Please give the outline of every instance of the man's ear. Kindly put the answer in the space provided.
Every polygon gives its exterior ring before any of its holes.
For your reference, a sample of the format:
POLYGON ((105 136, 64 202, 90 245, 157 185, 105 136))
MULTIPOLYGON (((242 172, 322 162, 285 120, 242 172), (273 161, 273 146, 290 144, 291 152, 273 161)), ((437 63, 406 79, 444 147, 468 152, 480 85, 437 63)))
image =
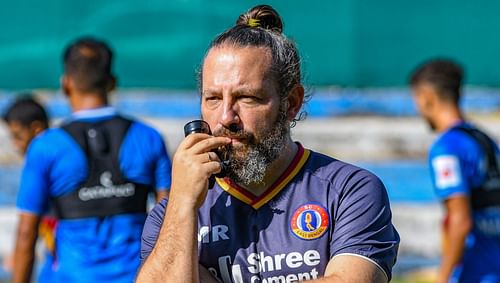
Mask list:
POLYGON ((30 125, 30 129, 31 131, 34 135, 35 136, 39 134, 46 129, 45 124, 40 121, 34 120, 30 125))
POLYGON ((71 78, 65 74, 61 76, 60 80, 61 88, 64 94, 68 97, 69 97, 71 93, 73 88, 74 88, 73 84, 74 84, 71 78))
POLYGON ((116 86, 117 82, 117 80, 115 76, 111 75, 110 78, 110 79, 107 86, 107 92, 110 92, 114 90, 116 86))
POLYGON ((304 100, 304 87, 300 84, 296 84, 289 93, 288 97, 287 98, 287 120, 292 121, 296 116, 299 112, 303 104, 304 100))

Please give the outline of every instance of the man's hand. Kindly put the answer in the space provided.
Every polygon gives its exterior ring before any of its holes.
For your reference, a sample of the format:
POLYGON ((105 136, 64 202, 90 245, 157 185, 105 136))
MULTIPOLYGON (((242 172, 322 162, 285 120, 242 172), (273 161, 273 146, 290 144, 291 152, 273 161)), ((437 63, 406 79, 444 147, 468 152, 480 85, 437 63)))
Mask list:
POLYGON ((172 188, 170 194, 170 201, 176 201, 197 209, 201 206, 206 196, 208 184, 208 180, 212 174, 219 173, 221 169, 220 160, 217 155, 212 151, 231 142, 230 138, 222 137, 215 137, 205 134, 198 133, 189 135, 185 139, 179 146, 173 158, 172 183, 172 188))
POLYGON ((137 277, 136 282, 184 282, 200 282, 200 279, 207 282, 214 278, 205 270, 201 270, 202 274, 199 273, 197 235, 198 229, 198 210, 207 195, 209 177, 213 174, 220 172, 221 168, 219 159, 213 150, 231 142, 231 139, 223 137, 214 137, 204 134, 191 134, 180 144, 173 159, 172 186, 170 192, 163 223, 154 248, 140 269, 137 277))

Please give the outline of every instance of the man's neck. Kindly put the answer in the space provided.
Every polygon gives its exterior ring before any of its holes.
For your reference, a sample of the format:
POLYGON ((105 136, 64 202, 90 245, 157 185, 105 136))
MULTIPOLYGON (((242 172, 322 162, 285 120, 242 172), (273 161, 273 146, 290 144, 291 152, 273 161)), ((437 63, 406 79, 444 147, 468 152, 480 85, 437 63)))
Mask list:
POLYGON ((452 127, 458 123, 464 120, 463 116, 459 109, 456 107, 446 107, 441 110, 437 115, 438 119, 436 121, 436 131, 439 132, 443 132, 452 127))
POLYGON ((294 142, 290 140, 285 147, 281 152, 279 158, 272 162, 268 168, 266 174, 262 183, 255 184, 251 184, 247 186, 241 186, 245 189, 257 196, 259 196, 269 189, 269 188, 285 171, 289 166, 295 157, 297 153, 298 147, 294 142))
POLYGON ((93 109, 103 107, 108 105, 107 97, 105 94, 91 93, 73 93, 70 98, 70 104, 73 112, 84 110, 93 109))

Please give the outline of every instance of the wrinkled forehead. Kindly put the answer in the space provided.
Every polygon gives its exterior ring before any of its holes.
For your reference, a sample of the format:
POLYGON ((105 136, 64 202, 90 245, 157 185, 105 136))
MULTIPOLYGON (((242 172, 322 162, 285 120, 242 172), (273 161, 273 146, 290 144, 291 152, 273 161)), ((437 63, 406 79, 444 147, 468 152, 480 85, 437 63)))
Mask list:
MULTIPOLYGON (((202 75, 206 75, 207 68, 209 68, 215 64, 221 64, 217 67, 225 66, 229 67, 227 64, 231 63, 230 67, 248 68, 254 66, 259 68, 263 71, 266 72, 270 71, 272 64, 272 54, 270 49, 266 47, 243 46, 228 44, 212 47, 207 53, 203 61, 202 70, 202 75)), ((220 69, 208 70, 214 72, 220 71, 220 69)))
POLYGON ((274 83, 274 76, 271 75, 272 58, 270 50, 264 47, 244 47, 238 46, 224 45, 212 48, 207 54, 203 63, 201 77, 201 85, 203 93, 207 88, 222 87, 229 85, 238 85, 265 84, 274 83))

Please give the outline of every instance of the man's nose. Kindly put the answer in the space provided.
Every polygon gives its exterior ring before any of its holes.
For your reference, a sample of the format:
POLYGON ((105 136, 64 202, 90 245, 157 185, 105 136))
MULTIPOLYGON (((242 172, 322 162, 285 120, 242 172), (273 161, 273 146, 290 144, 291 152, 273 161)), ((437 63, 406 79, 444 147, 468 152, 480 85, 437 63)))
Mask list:
POLYGON ((223 110, 219 123, 228 128, 230 125, 236 124, 236 125, 240 123, 240 118, 238 112, 237 106, 230 102, 226 102, 228 103, 224 103, 223 110))

